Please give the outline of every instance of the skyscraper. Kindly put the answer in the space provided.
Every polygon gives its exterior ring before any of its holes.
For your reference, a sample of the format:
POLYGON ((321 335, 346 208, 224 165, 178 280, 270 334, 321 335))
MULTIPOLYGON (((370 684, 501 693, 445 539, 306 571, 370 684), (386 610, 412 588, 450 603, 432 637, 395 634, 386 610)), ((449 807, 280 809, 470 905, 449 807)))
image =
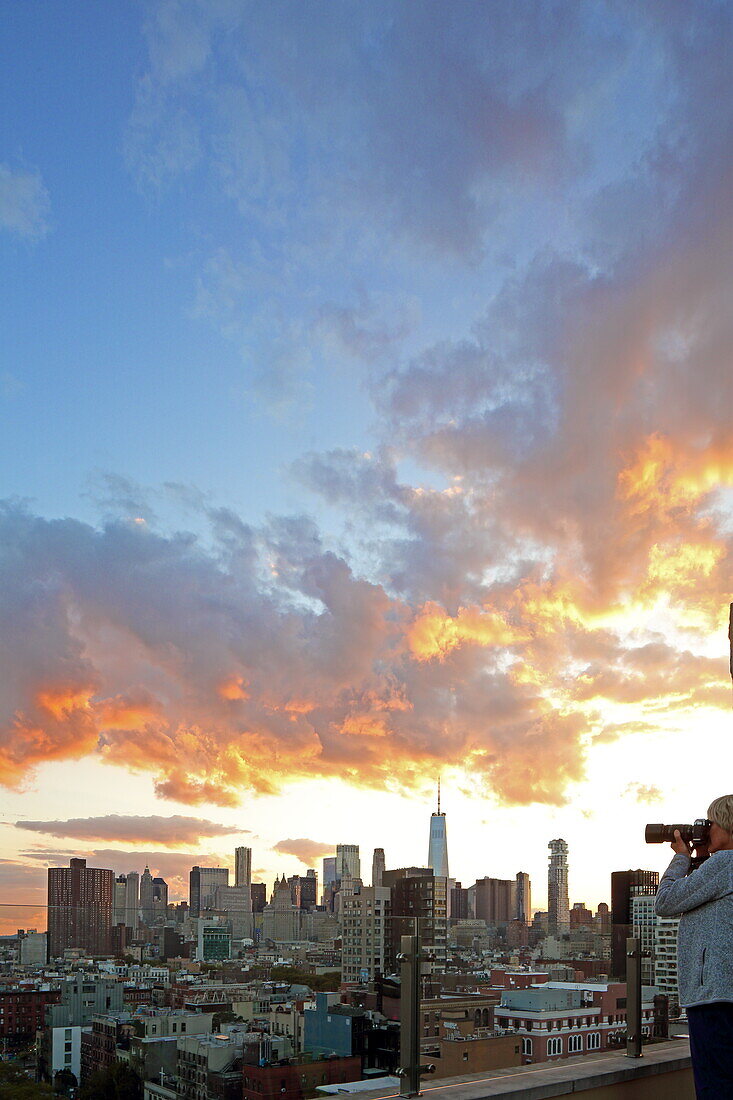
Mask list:
POLYGON ((235 850, 235 886, 249 888, 251 884, 251 875, 252 849, 247 847, 237 847, 235 850))
POLYGON ((516 905, 516 884, 514 880, 501 880, 489 877, 485 877, 475 883, 475 911, 476 919, 485 921, 490 926, 506 926, 514 916, 516 905))
POLYGON ((124 923, 134 931, 139 927, 139 890, 140 876, 138 872, 128 872, 126 876, 126 904, 125 919, 124 923))
POLYGON ((383 848, 375 848, 373 853, 372 870, 372 886, 377 887, 381 887, 383 882, 383 876, 385 868, 385 854, 383 848))
POLYGON ((547 844, 550 851, 548 874, 548 927, 550 935, 561 935, 569 932, 568 862, 568 843, 562 839, 554 839, 547 844))
POLYGON ((152 925, 154 917, 153 890, 153 878, 147 864, 140 880, 140 901, 141 917, 144 924, 148 926, 152 925))
POLYGON ((446 824, 445 814, 440 811, 440 781, 438 781, 438 790, 437 810, 431 814, 428 860, 428 866, 432 868, 435 877, 442 877, 447 879, 449 875, 446 824))
POLYGON ((350 877, 354 879, 361 879, 359 846, 351 844, 343 844, 337 845, 336 852, 336 878, 340 881, 346 877, 350 877))
POLYGON ((631 935, 632 921, 632 899, 636 897, 656 894, 659 883, 659 872, 638 869, 613 872, 611 876, 611 976, 613 980, 624 981, 626 977, 626 938, 631 935))
POLYGON ((214 907, 216 887, 221 885, 226 887, 229 883, 229 868, 222 868, 194 866, 191 870, 189 875, 190 895, 190 917, 198 917, 205 909, 214 907))
POLYGON ((516 918, 526 924, 531 923, 531 885, 529 875, 524 872, 518 872, 516 876, 516 918))
POLYGON ((65 948, 76 948, 93 955, 106 954, 110 948, 113 913, 113 900, 115 876, 112 870, 86 867, 86 859, 71 858, 69 868, 48 868, 48 954, 50 960, 63 955, 65 948))

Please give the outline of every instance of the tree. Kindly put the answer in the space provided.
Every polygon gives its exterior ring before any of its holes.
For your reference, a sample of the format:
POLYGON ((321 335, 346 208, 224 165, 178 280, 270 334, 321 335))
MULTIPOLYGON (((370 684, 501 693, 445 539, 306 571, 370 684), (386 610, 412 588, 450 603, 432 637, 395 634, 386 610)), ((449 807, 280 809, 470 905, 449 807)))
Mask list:
POLYGON ((142 1100, 143 1094, 143 1082, 137 1073, 126 1063, 116 1062, 109 1067, 94 1074, 86 1084, 82 1086, 79 1096, 79 1100, 142 1100))
POLYGON ((0 1100, 52 1100, 53 1094, 50 1085, 37 1083, 30 1079, 23 1071, 12 1065, 4 1062, 0 1062, 0 1100))
POLYGON ((54 1076, 53 1086, 54 1094, 64 1096, 71 1096, 71 1089, 76 1089, 78 1084, 76 1076, 69 1070, 65 1068, 58 1071, 54 1076))

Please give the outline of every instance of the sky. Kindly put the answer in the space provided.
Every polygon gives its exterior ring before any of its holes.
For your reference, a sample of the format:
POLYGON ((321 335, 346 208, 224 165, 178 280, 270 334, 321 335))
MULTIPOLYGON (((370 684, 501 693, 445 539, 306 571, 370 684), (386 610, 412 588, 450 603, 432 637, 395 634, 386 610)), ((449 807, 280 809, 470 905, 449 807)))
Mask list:
POLYGON ((732 8, 728 3, 502 0, 487 4, 205 0, 0 2, 0 251, 4 292, 0 304, 0 930, 44 925, 45 871, 75 855, 122 873, 149 865, 183 899, 191 864, 232 865, 235 845, 251 845, 256 877, 302 873, 341 843, 360 843, 366 882, 374 846, 385 847, 387 866, 424 864, 438 775, 447 817, 451 874, 464 883, 530 872, 535 908, 546 904, 547 841, 568 840, 571 901, 608 901, 612 869, 665 867, 668 851, 643 845, 646 821, 691 821, 730 788, 732 694, 727 637, 733 522, 733 310, 732 8))

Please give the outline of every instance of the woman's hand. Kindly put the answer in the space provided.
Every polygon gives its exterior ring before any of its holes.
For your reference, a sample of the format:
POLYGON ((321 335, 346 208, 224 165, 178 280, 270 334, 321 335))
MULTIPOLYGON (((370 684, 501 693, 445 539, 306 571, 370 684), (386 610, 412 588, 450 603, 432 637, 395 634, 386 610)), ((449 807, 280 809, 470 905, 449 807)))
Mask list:
POLYGON ((671 847, 676 854, 685 854, 691 857, 692 850, 691 846, 682 838, 679 830, 675 828, 674 835, 674 840, 671 847))

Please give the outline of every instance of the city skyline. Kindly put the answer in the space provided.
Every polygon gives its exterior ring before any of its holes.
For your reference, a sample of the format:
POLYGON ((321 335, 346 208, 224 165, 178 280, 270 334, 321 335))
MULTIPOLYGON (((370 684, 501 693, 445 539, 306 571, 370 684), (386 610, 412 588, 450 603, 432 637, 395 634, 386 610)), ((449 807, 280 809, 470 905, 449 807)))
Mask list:
POLYGON ((373 847, 385 847, 387 868, 425 864, 426 826, 440 774, 454 878, 531 876, 534 906, 545 906, 547 842, 561 836, 570 846, 569 902, 607 900, 609 875, 620 866, 662 871, 669 851, 643 845, 646 822, 694 820, 721 793, 708 761, 727 758, 733 714, 727 632, 733 553, 733 382, 729 303, 733 281, 731 6, 587 3, 504 0, 488 5, 215 2, 10 4, 0 47, 0 262, 2 266, 0 377, 0 898, 41 906, 47 868, 78 858, 122 874, 148 867, 177 893, 192 865, 232 867, 235 847, 253 849, 253 879, 299 874, 343 843, 359 844, 366 876, 373 847))

